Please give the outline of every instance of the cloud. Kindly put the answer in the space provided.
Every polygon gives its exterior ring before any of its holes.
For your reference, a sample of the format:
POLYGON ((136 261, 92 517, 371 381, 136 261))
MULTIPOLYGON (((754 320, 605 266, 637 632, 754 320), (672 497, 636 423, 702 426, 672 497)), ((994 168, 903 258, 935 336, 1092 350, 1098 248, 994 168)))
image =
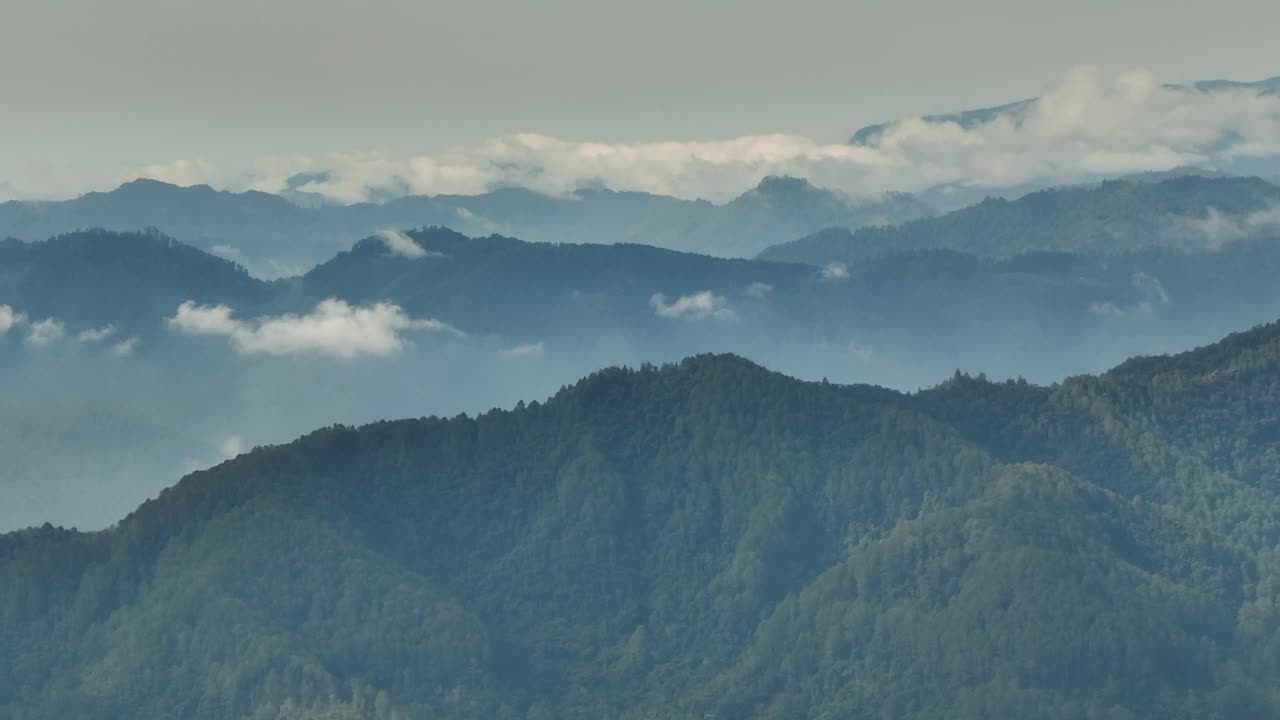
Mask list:
POLYGON ((709 291, 702 291, 697 293, 680 297, 668 304, 664 295, 659 293, 650 297, 650 305, 659 317, 674 319, 700 319, 711 318, 719 320, 731 320, 736 318, 736 313, 729 307, 726 299, 709 291))
POLYGON ((77 334, 77 339, 81 342, 89 343, 102 341, 114 335, 117 331, 115 325, 109 324, 100 328, 90 329, 82 331, 77 334))
POLYGON ((844 263, 836 262, 831 262, 824 266, 821 271, 821 277, 826 280, 842 280, 849 278, 849 272, 847 267, 844 263))
POLYGON ((1165 289, 1159 278, 1143 271, 1137 271, 1131 277, 1130 284, 1137 298, 1132 303, 1118 303, 1110 301, 1091 303, 1090 311, 1100 316, 1120 318, 1129 317, 1150 317, 1157 307, 1172 305, 1172 299, 1165 289))
POLYGON ((242 323, 232 317, 234 311, 228 306, 223 305, 211 306, 200 306, 188 300, 180 305, 174 317, 168 320, 171 326, 187 334, 196 335, 219 335, 232 336, 244 327, 242 323))
POLYGON ((52 318, 48 318, 31 324, 27 342, 33 345, 44 346, 61 339, 65 334, 65 326, 62 321, 52 318))
POLYGON ((762 298, 766 297, 772 293, 773 289, 772 285, 759 281, 755 281, 750 284, 744 292, 747 296, 758 298, 762 298))
POLYGON ((499 355, 506 358, 533 358, 543 356, 545 351, 543 342, 519 344, 513 347, 499 350, 499 355))
MULTIPOLYGON (((383 151, 334 152, 321 156, 264 157, 240 168, 192 158, 135 168, 127 177, 151 177, 181 184, 206 183, 225 188, 279 192, 290 187, 289 178, 305 171, 310 179, 294 189, 345 203, 378 200, 405 194, 472 194, 514 184, 558 196, 589 185, 725 201, 754 186, 764 175, 793 175, 855 195, 878 195, 888 189, 909 191, 953 183, 995 188, 1033 183, 1052 184, 1190 165, 1256 174, 1246 166, 1256 158, 1280 158, 1280 95, 1241 89, 1206 92, 1165 87, 1150 73, 1138 71, 1109 77, 1091 67, 1073 70, 1035 102, 971 126, 917 117, 891 123, 865 145, 831 142, 790 134, 767 134, 706 141, 592 142, 522 132, 428 154, 404 155, 383 151)), ((12 189, 11 194, 39 197, 85 189, 65 185, 84 181, 83 174, 67 172, 48 180, 32 179, 43 186, 12 189)))
POLYGON ((236 457, 250 449, 242 435, 236 434, 231 434, 209 439, 213 449, 213 458, 201 460, 189 457, 184 460, 183 467, 184 473, 189 473, 209 468, 236 457))
POLYGON ((428 251, 404 233, 394 230, 384 230, 376 234, 386 245, 389 251, 393 254, 408 258, 419 258, 429 255, 428 251))
POLYGON ((134 336, 113 344, 110 351, 115 355, 122 357, 128 356, 133 353, 140 341, 138 337, 134 336))
POLYGON ((1224 214, 1211 206, 1203 218, 1191 218, 1179 217, 1173 219, 1171 231, 1180 235, 1203 240, 1209 249, 1216 250, 1228 243, 1256 236, 1260 234, 1280 232, 1280 206, 1274 206, 1241 217, 1224 214))
POLYGON ((141 166, 121 180, 147 178, 182 186, 217 183, 220 179, 219 171, 211 164, 200 160, 181 159, 166 163, 160 163, 141 166))
POLYGON ((847 349, 850 356, 862 363, 867 363, 871 362, 874 356, 874 352, 870 347, 864 346, 855 341, 851 341, 847 344, 847 349))
POLYGON ((16 311, 11 307, 7 305, 0 305, 0 334, 4 334, 16 326, 26 321, 25 315, 16 311))
POLYGON ((364 356, 384 356, 396 353, 404 347, 403 332, 432 331, 461 336, 460 330, 438 320, 410 318, 397 304, 383 303, 365 307, 354 307, 338 299, 322 301, 310 314, 261 317, 251 321, 240 321, 229 306, 200 306, 190 301, 182 303, 169 321, 171 327, 186 334, 225 336, 237 351, 246 354, 292 355, 317 354, 349 359, 364 356))
POLYGON ((134 173, 184 184, 207 182, 280 191, 290 176, 303 170, 319 172, 298 190, 349 203, 401 194, 480 193, 499 186, 518 185, 556 195, 593 185, 723 201, 755 185, 765 175, 795 175, 857 195, 877 195, 887 189, 914 190, 955 182, 995 188, 1036 182, 1053 183, 1187 165, 1227 168, 1242 160, 1280 155, 1280 95, 1261 95, 1249 90, 1204 92, 1164 87, 1148 72, 1134 72, 1108 78, 1094 68, 1075 69, 1036 102, 968 128, 952 122, 910 118, 890 124, 868 144, 826 143, 802 136, 775 134, 706 141, 606 142, 576 141, 529 133, 515 134, 431 154, 399 156, 383 152, 336 152, 320 158, 268 158, 250 167, 217 172, 210 164, 193 160, 147 166, 134 173))

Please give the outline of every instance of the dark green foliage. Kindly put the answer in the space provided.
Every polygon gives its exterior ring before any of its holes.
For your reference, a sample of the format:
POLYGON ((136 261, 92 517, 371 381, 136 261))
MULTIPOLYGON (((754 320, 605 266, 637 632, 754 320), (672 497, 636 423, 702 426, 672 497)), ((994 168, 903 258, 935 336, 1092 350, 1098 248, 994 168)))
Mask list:
POLYGON ((545 402, 479 415, 332 427, 189 476, 106 532, 86 534, 46 527, 0 537, 0 714, 11 718, 653 718, 1256 718, 1280 713, 1280 555, 1280 481, 1274 470, 1280 446, 1280 329, 1269 325, 1185 355, 1132 361, 1103 376, 1080 376, 1049 388, 962 375, 914 396, 871 387, 798 382, 731 356, 699 356, 673 366, 602 370, 545 402))

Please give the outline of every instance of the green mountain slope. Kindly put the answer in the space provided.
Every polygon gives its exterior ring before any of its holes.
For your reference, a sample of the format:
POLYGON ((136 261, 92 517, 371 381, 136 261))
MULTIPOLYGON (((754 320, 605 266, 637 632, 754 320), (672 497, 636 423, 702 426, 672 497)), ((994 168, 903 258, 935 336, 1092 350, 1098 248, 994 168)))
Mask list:
POLYGON ((1110 181, 1091 186, 1067 187, 1034 192, 1012 201, 996 197, 936 218, 924 219, 896 226, 853 229, 832 228, 764 250, 759 259, 824 265, 833 262, 852 263, 897 252, 942 248, 1001 259, 1032 251, 1115 254, 1156 247, 1189 252, 1207 252, 1239 240, 1275 233, 1280 224, 1280 188, 1258 178, 1183 176, 1155 182, 1138 179, 1110 181))
POLYGON ((260 449, 184 480, 107 531, 85 535, 46 527, 0 537, 0 715, 12 717, 693 718, 1248 718, 1280 712, 1280 558, 1280 489, 1273 462, 1280 447, 1280 328, 1267 326, 1181 356, 1135 360, 1101 376, 1082 376, 1048 387, 962 376, 914 396, 871 387, 799 382, 731 356, 701 356, 670 366, 599 372, 543 402, 485 414, 328 428, 284 446, 260 449))

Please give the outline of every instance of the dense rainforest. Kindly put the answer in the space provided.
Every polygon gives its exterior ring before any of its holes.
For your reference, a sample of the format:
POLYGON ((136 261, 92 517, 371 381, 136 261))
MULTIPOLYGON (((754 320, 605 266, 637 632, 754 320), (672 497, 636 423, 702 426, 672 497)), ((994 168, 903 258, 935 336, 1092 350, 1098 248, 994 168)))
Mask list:
POLYGON ((286 445, 259 448, 209 470, 193 473, 107 530, 89 533, 47 526, 0 535, 0 715, 12 718, 618 718, 1226 719, 1276 717, 1280 705, 1280 325, 1266 325, 1182 355, 1133 359, 1109 372, 1044 386, 961 374, 920 393, 795 380, 731 355, 700 355, 675 364, 602 370, 542 401, 487 413, 327 427, 286 445))

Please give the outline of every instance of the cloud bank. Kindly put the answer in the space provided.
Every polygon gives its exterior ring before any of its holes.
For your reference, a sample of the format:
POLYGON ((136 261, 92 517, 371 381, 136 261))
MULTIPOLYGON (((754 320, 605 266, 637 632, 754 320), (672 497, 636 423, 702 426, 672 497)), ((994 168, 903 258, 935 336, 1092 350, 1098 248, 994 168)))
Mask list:
POLYGON ((226 337, 237 351, 244 354, 296 355, 317 354, 349 359, 365 356, 388 356, 404 348, 403 333, 417 331, 431 331, 460 336, 460 331, 438 320, 410 318, 397 304, 381 303, 365 307, 352 306, 341 300, 330 299, 322 302, 311 312, 305 315, 290 314, 264 317, 246 322, 235 318, 233 309, 225 305, 202 306, 190 301, 183 303, 168 322, 173 329, 186 334, 226 337))
MULTIPOLYGON (((1208 92, 1165 87, 1148 71, 1106 76, 1094 69, 1082 68, 1071 72, 1036 102, 968 128, 953 122, 908 118, 888 125, 864 146, 778 133, 708 141, 590 142, 522 132, 435 153, 402 155, 384 151, 333 152, 322 156, 260 157, 245 168, 192 157, 138 167, 115 176, 117 181, 146 176, 185 185, 203 183, 222 188, 313 193, 338 203, 374 201, 407 194, 473 194, 513 184, 559 196, 590 185, 725 202, 755 185, 764 175, 793 175, 855 195, 878 195, 887 190, 913 190, 955 184, 997 188, 1029 184, 1051 184, 1188 165, 1254 174, 1258 158, 1271 158, 1280 168, 1280 95, 1237 89, 1208 92)), ((50 188, 31 188, 25 195, 49 196, 50 188)), ((69 194, 86 189, 62 188, 69 194)))

